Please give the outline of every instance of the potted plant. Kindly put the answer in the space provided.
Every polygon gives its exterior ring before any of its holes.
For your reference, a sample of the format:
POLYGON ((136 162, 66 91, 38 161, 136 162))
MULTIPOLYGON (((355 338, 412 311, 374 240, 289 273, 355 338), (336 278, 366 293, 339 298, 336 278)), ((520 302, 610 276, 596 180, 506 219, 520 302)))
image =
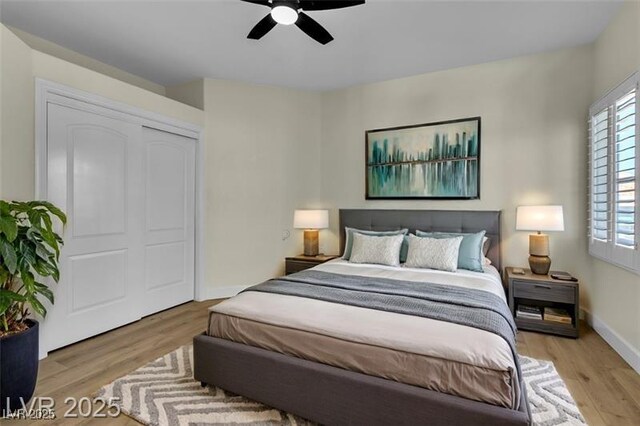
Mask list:
POLYGON ((38 340, 38 322, 30 316, 32 312, 42 318, 46 316, 45 299, 53 303, 53 293, 46 283, 50 276, 56 283, 59 279, 58 261, 62 239, 54 230, 53 219, 58 218, 64 226, 67 218, 63 212, 50 203, 41 201, 21 202, 9 202, 0 200, 0 410, 0 415, 19 408, 32 397, 37 378, 39 349, 38 340))

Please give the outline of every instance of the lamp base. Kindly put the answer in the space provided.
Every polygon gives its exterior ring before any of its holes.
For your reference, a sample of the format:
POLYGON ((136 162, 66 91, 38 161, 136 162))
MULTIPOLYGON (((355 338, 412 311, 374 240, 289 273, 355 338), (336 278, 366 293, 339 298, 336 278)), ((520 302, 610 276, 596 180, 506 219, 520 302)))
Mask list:
POLYGON ((551 260, 548 256, 544 256, 530 255, 529 258, 529 263, 532 273, 540 275, 547 275, 550 269, 551 260))
POLYGON ((304 256, 317 256, 319 253, 319 230, 304 230, 304 256))

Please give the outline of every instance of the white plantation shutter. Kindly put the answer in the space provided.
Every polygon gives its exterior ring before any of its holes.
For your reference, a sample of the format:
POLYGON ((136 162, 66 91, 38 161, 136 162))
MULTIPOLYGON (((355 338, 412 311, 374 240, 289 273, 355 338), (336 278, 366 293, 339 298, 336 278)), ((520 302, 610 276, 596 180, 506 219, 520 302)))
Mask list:
POLYGON ((635 89, 616 102, 615 109, 615 169, 614 173, 615 193, 615 244, 632 249, 635 244, 635 206, 636 148, 636 91, 635 89))
POLYGON ((640 144, 638 140, 638 119, 639 75, 636 73, 602 99, 594 104, 590 110, 589 133, 589 250, 592 255, 626 268, 640 272, 640 252, 639 248, 640 210, 638 206, 640 195, 638 171, 640 160, 640 144))
POLYGON ((591 230, 593 238, 602 241, 607 241, 609 236, 610 222, 609 209, 609 164, 608 160, 609 142, 609 123, 608 108, 596 114, 592 119, 592 140, 591 149, 592 167, 591 220, 591 230))

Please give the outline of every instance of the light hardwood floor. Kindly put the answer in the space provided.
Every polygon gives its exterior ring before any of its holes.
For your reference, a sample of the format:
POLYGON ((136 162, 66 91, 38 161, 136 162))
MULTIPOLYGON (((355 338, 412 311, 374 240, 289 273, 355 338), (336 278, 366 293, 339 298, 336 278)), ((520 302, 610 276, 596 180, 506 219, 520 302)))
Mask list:
MULTIPOLYGON (((202 302, 192 302, 145 318, 140 321, 53 352, 41 362, 36 395, 52 397, 56 400, 56 411, 59 416, 64 412, 65 406, 63 402, 66 397, 91 396, 102 386, 160 356, 182 345, 190 343, 193 336, 206 328, 207 308, 217 301, 202 302)), ((640 376, 633 370, 588 326, 583 325, 580 338, 577 340, 521 331, 518 336, 518 351, 524 355, 553 361, 590 425, 640 425, 640 376)), ((83 424, 96 423, 120 425, 138 425, 135 421, 122 414, 118 419, 60 419, 55 422, 34 422, 34 424, 83 424)))

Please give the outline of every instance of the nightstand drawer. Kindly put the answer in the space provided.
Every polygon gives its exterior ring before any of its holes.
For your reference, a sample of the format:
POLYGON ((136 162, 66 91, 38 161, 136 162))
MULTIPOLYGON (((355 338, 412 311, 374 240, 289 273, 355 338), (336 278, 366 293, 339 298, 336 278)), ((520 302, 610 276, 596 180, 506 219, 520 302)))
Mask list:
POLYGON ((305 270, 316 266, 336 258, 338 255, 326 255, 323 254, 315 256, 309 256, 301 255, 293 257, 285 257, 285 272, 287 275, 305 270))
POLYGON ((571 286, 566 286, 558 284, 539 282, 541 283, 525 281, 515 280, 513 282, 513 295, 514 297, 538 300, 562 303, 575 303, 575 289, 571 286))
POLYGON ((318 263, 314 262, 308 262, 296 260, 297 261, 287 260, 286 263, 286 274, 290 274, 308 269, 318 265, 318 263))

